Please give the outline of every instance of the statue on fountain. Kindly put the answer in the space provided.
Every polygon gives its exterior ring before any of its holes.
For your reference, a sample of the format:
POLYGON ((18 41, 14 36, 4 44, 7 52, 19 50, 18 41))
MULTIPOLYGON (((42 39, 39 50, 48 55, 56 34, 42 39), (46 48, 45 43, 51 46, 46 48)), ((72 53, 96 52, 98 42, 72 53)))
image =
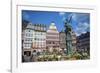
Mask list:
POLYGON ((70 23, 72 16, 70 18, 65 20, 64 25, 65 31, 64 31, 66 36, 65 41, 66 39, 66 50, 67 50, 66 54, 68 55, 72 54, 72 35, 71 37, 72 28, 70 23))

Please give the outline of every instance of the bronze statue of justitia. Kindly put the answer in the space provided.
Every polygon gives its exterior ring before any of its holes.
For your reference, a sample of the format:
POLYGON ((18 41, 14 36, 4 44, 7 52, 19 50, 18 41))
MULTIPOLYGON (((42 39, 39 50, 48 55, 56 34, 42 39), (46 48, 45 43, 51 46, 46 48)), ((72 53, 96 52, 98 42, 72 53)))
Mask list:
POLYGON ((69 55, 72 54, 72 38, 71 34, 72 28, 70 23, 72 16, 70 18, 65 20, 64 25, 65 32, 66 38, 65 37, 66 43, 66 47, 67 53, 65 54, 69 55))

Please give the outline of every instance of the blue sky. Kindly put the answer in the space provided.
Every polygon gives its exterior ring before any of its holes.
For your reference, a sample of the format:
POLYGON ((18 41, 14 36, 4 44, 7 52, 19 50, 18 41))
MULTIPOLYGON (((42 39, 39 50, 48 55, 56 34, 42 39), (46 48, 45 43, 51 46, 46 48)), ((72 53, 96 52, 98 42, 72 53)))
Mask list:
POLYGON ((69 12, 58 12, 44 11, 36 11, 26 10, 22 10, 22 19, 27 20, 33 23, 34 24, 46 24, 49 28, 49 24, 50 26, 51 22, 55 22, 57 28, 59 32, 64 28, 64 23, 65 19, 70 18, 68 17, 72 16, 71 24, 73 29, 77 35, 80 35, 82 33, 86 33, 84 32, 90 31, 90 14, 88 13, 83 13, 69 12))

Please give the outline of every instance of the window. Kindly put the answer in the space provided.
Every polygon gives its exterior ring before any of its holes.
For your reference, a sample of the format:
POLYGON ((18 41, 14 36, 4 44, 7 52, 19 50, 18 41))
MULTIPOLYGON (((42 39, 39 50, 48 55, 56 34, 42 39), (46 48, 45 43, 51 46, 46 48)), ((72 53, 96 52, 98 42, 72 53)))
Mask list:
POLYGON ((36 40, 36 38, 33 39, 36 40))
POLYGON ((54 44, 55 44, 55 42, 51 42, 54 44))
POLYGON ((30 32, 30 30, 27 31, 30 32))
POLYGON ((30 56, 31 55, 31 51, 24 51, 24 55, 30 56))

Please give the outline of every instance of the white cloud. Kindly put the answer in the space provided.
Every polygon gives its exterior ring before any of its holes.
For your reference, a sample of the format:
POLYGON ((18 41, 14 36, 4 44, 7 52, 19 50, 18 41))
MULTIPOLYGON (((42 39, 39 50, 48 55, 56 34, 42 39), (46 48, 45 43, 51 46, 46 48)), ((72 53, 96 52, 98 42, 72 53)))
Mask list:
POLYGON ((27 20, 28 19, 30 18, 28 14, 29 13, 23 12, 23 18, 27 20))
POLYGON ((69 15, 72 15, 72 20, 76 22, 77 24, 76 23, 76 27, 75 31, 77 35, 79 35, 83 33, 85 33, 90 30, 90 25, 87 21, 88 16, 89 18, 88 14, 78 13, 73 13, 69 15))
POLYGON ((84 22, 85 23, 79 23, 76 29, 75 30, 76 34, 79 35, 82 33, 86 33, 89 29, 90 27, 88 23, 84 22))
POLYGON ((77 22, 81 22, 87 20, 87 19, 89 16, 89 14, 85 13, 73 13, 68 16, 71 16, 72 14, 72 20, 77 22))
POLYGON ((62 18, 63 23, 64 22, 66 18, 65 15, 67 13, 63 12, 59 12, 59 14, 62 18))
POLYGON ((64 21, 67 19, 64 17, 61 19, 64 21))
MULTIPOLYGON (((83 33, 85 33, 90 30, 90 25, 88 20, 87 19, 89 18, 89 14, 83 13, 72 13, 68 15, 67 18, 70 18, 72 15, 72 19, 75 23, 76 24, 75 27, 74 31, 75 31, 77 36, 83 33)), ((62 18, 63 21, 67 20, 66 19, 65 15, 67 15, 63 12, 60 12, 59 14, 62 18)))
POLYGON ((75 21, 77 21, 77 14, 73 13, 72 15, 72 19, 75 21))
POLYGON ((61 16, 64 16, 65 14, 65 12, 59 12, 60 17, 61 16))

